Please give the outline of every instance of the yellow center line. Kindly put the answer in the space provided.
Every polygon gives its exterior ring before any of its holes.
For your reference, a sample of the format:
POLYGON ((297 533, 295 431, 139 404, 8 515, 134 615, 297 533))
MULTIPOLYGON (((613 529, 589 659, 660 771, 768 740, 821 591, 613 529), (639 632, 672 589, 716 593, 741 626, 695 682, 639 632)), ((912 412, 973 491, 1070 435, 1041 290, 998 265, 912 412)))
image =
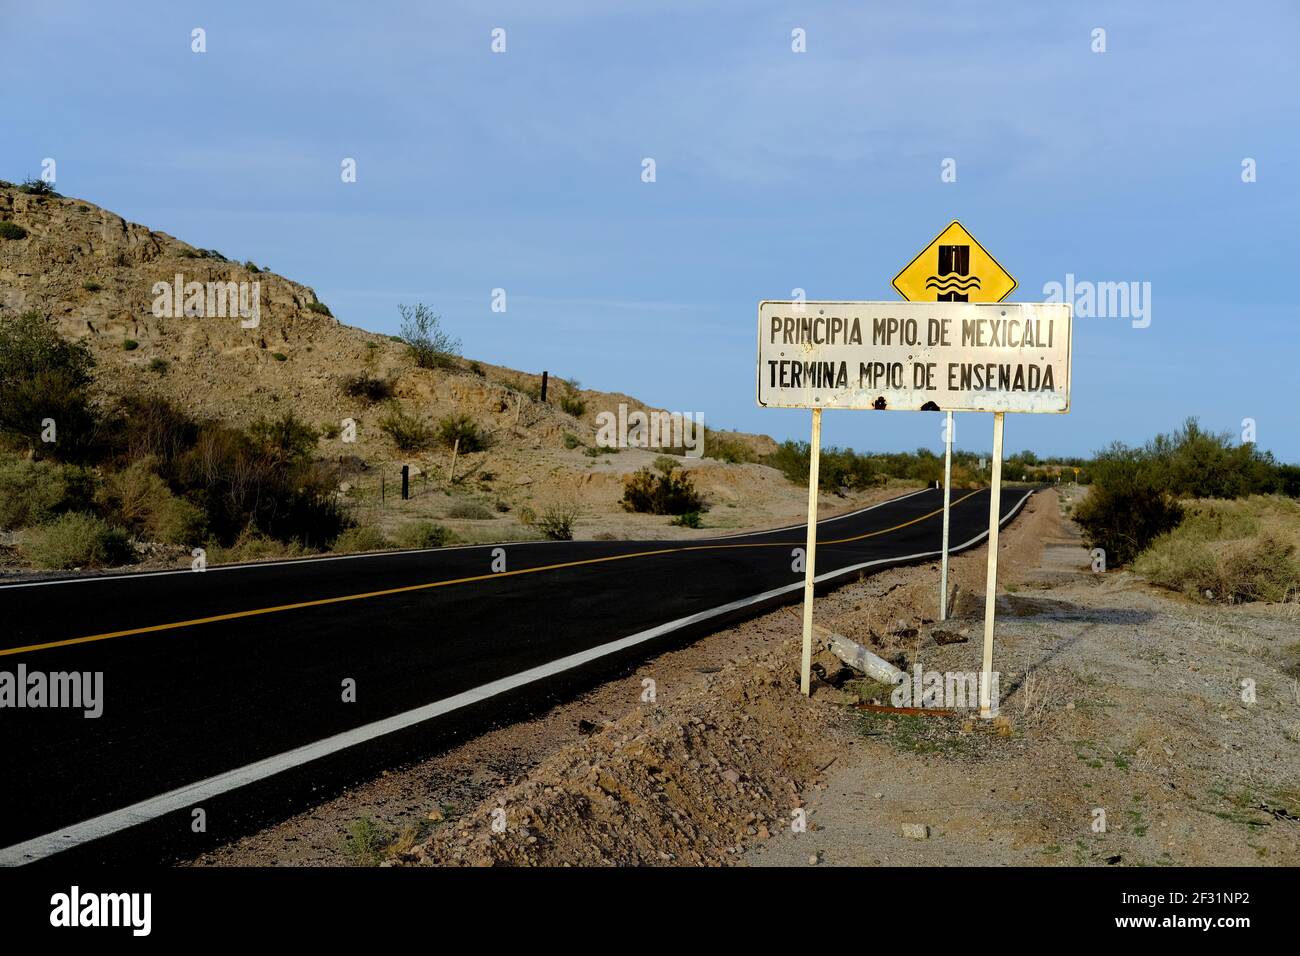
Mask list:
MULTIPOLYGON (((112 639, 300 609, 374 598, 488 580, 496 580, 513 576, 657 555, 686 552, 746 548, 803 546, 805 541, 788 542, 753 542, 719 545, 698 545, 674 547, 558 563, 536 567, 484 574, 288 604, 226 613, 181 621, 115 631, 0 650, 0 656, 7 656, 112 639)), ((819 546, 851 543, 899 530, 942 513, 941 508, 892 527, 844 538, 818 541, 819 546)), ((952 501, 953 507, 977 494, 978 490, 952 501)))

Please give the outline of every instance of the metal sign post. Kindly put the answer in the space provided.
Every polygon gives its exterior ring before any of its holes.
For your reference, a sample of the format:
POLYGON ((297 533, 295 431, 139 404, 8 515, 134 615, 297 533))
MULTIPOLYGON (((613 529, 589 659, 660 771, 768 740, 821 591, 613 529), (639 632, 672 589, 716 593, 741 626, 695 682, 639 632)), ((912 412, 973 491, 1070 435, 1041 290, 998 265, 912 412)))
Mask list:
POLYGON ((990 696, 996 603, 996 593, 1000 507, 1001 475, 1004 429, 1004 413, 996 412, 994 416, 994 444, 992 456, 992 467, 985 603, 983 655, 980 688, 980 714, 983 719, 993 717, 990 696))
POLYGON ((947 621, 949 554, 949 544, 952 456, 953 428, 953 413, 949 410, 946 414, 944 492, 942 542, 941 578, 939 621, 947 621))
POLYGON ((812 641, 817 513, 822 409, 816 406, 812 411, 812 430, 810 448, 808 515, 805 558, 805 573, 800 691, 806 696, 811 695, 810 674, 812 650, 812 641))

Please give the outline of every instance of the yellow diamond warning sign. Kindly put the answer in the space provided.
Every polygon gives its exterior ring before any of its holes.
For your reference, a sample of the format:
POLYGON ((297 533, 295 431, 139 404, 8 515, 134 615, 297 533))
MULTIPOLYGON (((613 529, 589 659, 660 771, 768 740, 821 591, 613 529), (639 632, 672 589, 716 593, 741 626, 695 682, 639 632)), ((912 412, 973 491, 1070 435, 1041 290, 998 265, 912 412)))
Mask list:
POLYGON ((1000 302, 1017 287, 1017 282, 975 239, 958 221, 954 220, 895 277, 892 285, 908 301, 1000 302))

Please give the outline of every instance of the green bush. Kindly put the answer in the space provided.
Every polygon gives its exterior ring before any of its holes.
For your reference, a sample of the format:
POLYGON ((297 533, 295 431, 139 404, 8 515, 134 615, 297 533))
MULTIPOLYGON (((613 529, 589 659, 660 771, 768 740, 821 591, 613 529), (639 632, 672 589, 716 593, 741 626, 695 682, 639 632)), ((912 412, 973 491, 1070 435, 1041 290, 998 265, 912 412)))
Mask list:
POLYGON ((1120 566, 1130 562, 1159 536, 1175 528, 1183 518, 1183 509, 1157 477, 1142 454, 1118 448, 1098 457, 1093 468, 1094 481, 1088 495, 1075 510, 1074 518, 1081 528, 1088 548, 1104 548, 1109 566, 1120 566))
POLYGON ((134 462, 125 469, 107 476, 97 496, 97 501, 114 523, 127 529, 138 539, 181 545, 195 545, 204 539, 205 517, 202 509, 190 502, 173 494, 161 477, 154 472, 155 461, 145 458, 134 462))
POLYGON ((439 421, 436 432, 437 442, 451 449, 459 442, 459 449, 461 453, 482 451, 489 446, 489 436, 468 416, 463 414, 444 417, 439 421))
POLYGON ((759 459, 750 446, 743 442, 706 428, 704 439, 704 456, 730 463, 744 463, 755 462, 759 459))
POLYGON ((1204 601, 1208 592, 1213 601, 1284 601, 1300 590, 1300 563, 1296 558, 1296 542, 1300 537, 1300 505, 1283 498, 1257 496, 1238 501, 1202 500, 1188 506, 1184 521, 1175 529, 1158 537, 1133 563, 1133 569, 1153 583, 1204 601))
POLYGON ((439 548, 453 541, 455 537, 450 530, 440 525, 425 521, 420 521, 402 525, 395 534, 395 538, 400 547, 407 549, 428 549, 439 548))
POLYGON ((474 501, 462 501, 455 504, 448 510, 448 517, 454 518, 476 520, 485 520, 493 517, 493 513, 486 506, 474 501))
POLYGON ((621 502, 626 511, 664 515, 679 515, 704 510, 704 504, 688 473, 674 470, 658 474, 647 468, 641 468, 624 480, 624 493, 621 502))
POLYGON ((576 418, 580 418, 585 414, 586 408, 586 401, 575 395, 565 395, 560 398, 559 405, 564 412, 576 418))
POLYGON ((563 443, 565 448, 570 450, 582 446, 582 441, 579 437, 568 432, 565 432, 563 436, 563 443))
POLYGON ((21 539, 20 550, 35 566, 51 569, 94 568, 118 565, 131 562, 134 556, 126 533, 121 529, 112 527, 99 517, 81 512, 69 512, 47 524, 28 529, 21 539))
POLYGON ((22 240, 28 235, 27 231, 21 226, 16 223, 9 221, 0 221, 0 239, 11 240, 22 240))
POLYGON ((149 370, 159 375, 165 375, 169 368, 169 363, 164 359, 157 357, 151 359, 148 365, 149 370))
POLYGON ((342 387, 344 393, 350 397, 357 398, 372 404, 381 401, 391 399, 393 394, 392 384, 387 380, 373 376, 368 371, 358 374, 349 376, 344 379, 342 387))
POLYGON ((344 553, 383 550, 389 548, 389 543, 383 533, 379 529, 369 526, 357 526, 345 530, 334 541, 332 546, 333 552, 344 553))
POLYGON ((48 182, 39 178, 30 178, 22 183, 18 188, 19 191, 27 194, 41 196, 46 196, 54 198, 61 198, 61 194, 57 193, 52 185, 48 182))
POLYGON ((287 361, 287 355, 279 351, 271 353, 271 357, 278 362, 283 362, 287 361))
POLYGON ((332 317, 332 312, 325 304, 317 300, 312 300, 307 306, 310 311, 330 317, 332 317))
POLYGON ((60 514, 86 505, 94 495, 95 479, 94 474, 84 468, 38 460, 29 460, 5 456, 0 458, 0 529, 13 530, 47 523, 60 514))
POLYGON ((582 511, 576 501, 561 501, 549 505, 536 520, 534 527, 545 537, 552 540, 572 540, 574 527, 582 511))
POLYGON ((698 529, 702 526, 701 514, 697 511, 691 511, 678 516, 671 523, 676 526, 698 529))
MULTIPOLYGON (((859 490, 871 487, 879 483, 877 470, 870 457, 847 449, 830 446, 821 451, 819 462, 819 487, 832 492, 859 490)), ((780 471, 791 481, 806 484, 809 478, 811 457, 810 445, 806 442, 787 440, 766 458, 766 463, 780 471)), ((930 480, 942 474, 942 461, 921 448, 915 461, 926 461, 925 455, 932 459, 934 475, 921 480, 930 480)))
POLYGON ((411 356, 418 367, 427 369, 453 367, 460 350, 460 341, 442 329, 440 317, 433 314, 423 303, 410 307, 399 304, 399 312, 402 318, 401 333, 398 339, 406 345, 411 356))
POLYGON ((103 286, 99 283, 94 281, 85 281, 82 286, 83 290, 93 293, 102 290, 103 286))
POLYGON ((93 357, 85 344, 65 341, 50 323, 37 312, 27 312, 15 317, 0 318, 0 439, 40 455, 68 461, 89 460, 101 438, 89 393, 93 357), (57 440, 51 443, 42 440, 46 419, 53 421, 57 440))
POLYGON ((406 451, 417 451, 426 449, 432 444, 433 438, 431 430, 423 421, 403 411, 399 403, 394 400, 389 403, 385 417, 380 420, 379 428, 392 439, 399 450, 406 451))

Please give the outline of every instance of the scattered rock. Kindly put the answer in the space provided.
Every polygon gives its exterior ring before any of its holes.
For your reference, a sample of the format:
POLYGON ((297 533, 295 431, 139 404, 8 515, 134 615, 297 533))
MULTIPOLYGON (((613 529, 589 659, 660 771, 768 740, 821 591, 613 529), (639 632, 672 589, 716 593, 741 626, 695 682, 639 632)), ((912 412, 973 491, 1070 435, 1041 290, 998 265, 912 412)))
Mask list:
POLYGON ((902 825, 902 835, 906 838, 917 840, 927 840, 930 836, 930 827, 925 824, 907 823, 902 825))

